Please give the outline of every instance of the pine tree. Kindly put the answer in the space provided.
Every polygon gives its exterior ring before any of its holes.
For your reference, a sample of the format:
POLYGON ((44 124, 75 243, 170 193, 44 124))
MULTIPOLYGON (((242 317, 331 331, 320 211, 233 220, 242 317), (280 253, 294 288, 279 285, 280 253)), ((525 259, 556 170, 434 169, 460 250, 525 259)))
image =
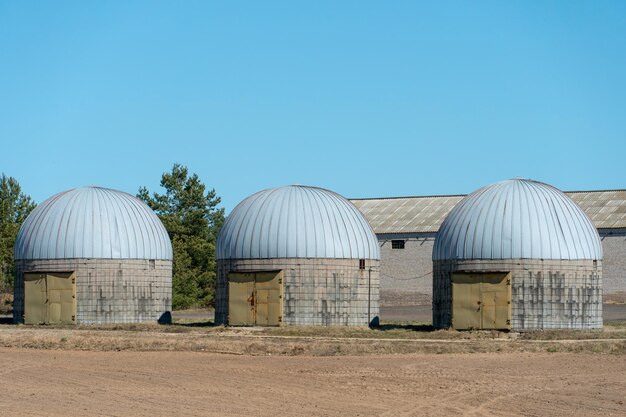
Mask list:
POLYGON ((21 188, 17 180, 2 173, 0 177, 0 271, 1 275, 0 288, 12 288, 15 270, 14 255, 13 257, 15 240, 20 227, 29 214, 36 206, 29 196, 22 193, 21 188))
POLYGON ((224 220, 224 209, 217 207, 221 200, 213 189, 207 191, 205 186, 199 179, 197 174, 189 175, 187 167, 175 163, 171 172, 163 173, 160 184, 165 190, 165 194, 151 193, 145 187, 141 187, 137 196, 152 208, 161 219, 172 241, 174 254, 173 271, 173 309, 180 309, 200 306, 205 307, 213 305, 214 300, 216 273, 216 244, 217 234, 224 220))

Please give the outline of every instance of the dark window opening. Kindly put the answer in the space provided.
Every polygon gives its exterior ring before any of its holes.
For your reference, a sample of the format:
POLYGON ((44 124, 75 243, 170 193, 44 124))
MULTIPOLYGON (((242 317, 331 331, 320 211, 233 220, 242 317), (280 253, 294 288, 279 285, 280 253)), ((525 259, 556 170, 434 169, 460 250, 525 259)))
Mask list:
POLYGON ((360 270, 364 270, 365 268, 365 259, 360 259, 359 262, 359 268, 360 270))
POLYGON ((405 241, 403 240, 392 240, 392 249, 404 249, 405 247, 405 241))

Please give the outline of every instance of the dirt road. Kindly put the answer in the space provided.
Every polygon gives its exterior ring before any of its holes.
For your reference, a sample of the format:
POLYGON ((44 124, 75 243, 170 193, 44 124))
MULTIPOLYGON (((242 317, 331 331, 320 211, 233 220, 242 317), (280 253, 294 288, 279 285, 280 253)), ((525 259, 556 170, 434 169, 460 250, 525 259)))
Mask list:
POLYGON ((188 352, 100 352, 0 349, 0 371, 5 382, 0 399, 0 415, 67 416, 105 415, 110 416, 213 415, 217 416, 252 415, 379 416, 520 415, 528 416, 595 415, 626 415, 626 362, 623 355, 600 355, 544 353, 350 356, 336 357, 291 357, 241 356, 188 352))

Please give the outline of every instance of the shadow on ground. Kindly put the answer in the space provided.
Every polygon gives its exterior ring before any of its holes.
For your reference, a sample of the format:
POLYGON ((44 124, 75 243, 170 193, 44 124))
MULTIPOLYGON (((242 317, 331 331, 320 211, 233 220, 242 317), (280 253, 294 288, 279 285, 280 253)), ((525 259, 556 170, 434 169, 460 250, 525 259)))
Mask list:
POLYGON ((175 322, 167 325, 176 326, 178 326, 192 328, 199 328, 212 327, 217 326, 211 321, 204 321, 200 322, 175 322))
POLYGON ((401 323, 397 324, 395 323, 387 324, 384 323, 377 326, 371 326, 370 328, 373 330, 381 331, 402 330, 420 332, 431 332, 435 330, 432 325, 422 324, 403 324, 401 323))

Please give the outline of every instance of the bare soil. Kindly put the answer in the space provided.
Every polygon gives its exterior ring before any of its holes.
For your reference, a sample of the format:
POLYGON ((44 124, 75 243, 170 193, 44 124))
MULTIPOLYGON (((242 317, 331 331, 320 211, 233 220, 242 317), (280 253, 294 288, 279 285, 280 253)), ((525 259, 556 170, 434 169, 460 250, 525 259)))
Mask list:
POLYGON ((183 415, 194 416, 275 416, 447 416, 454 415, 477 416, 593 416, 626 415, 626 361, 622 355, 573 354, 569 353, 534 353, 346 356, 328 357, 297 356, 293 357, 245 356, 195 352, 93 352, 0 348, 0 369, 5 381, 0 398, 0 414, 28 416, 126 416, 130 415, 145 416, 183 415))

